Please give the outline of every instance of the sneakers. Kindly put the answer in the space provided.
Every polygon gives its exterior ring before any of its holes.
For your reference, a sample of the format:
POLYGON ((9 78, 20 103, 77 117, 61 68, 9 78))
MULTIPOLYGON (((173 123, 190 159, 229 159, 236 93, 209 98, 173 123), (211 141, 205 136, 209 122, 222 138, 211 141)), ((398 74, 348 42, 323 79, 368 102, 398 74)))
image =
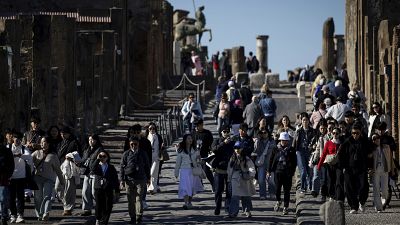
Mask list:
POLYGON ((246 212, 245 214, 247 218, 251 218, 252 216, 251 212, 246 212))
POLYGON ((17 218, 13 215, 11 215, 10 220, 9 222, 12 223, 16 223, 17 218))
POLYGON ((285 207, 283 209, 283 215, 288 215, 288 209, 289 208, 285 207))
POLYGON ((217 209, 217 207, 214 211, 214 215, 220 215, 220 209, 217 209))
POLYGON ((279 211, 281 205, 281 201, 277 201, 274 207, 274 211, 277 211, 275 212, 279 211))
POLYGON ((365 205, 360 204, 359 206, 359 210, 363 213, 364 213, 366 209, 365 210, 365 205))
POLYGON ((16 223, 24 223, 25 221, 23 217, 24 216, 18 215, 17 220, 16 218, 16 223))
POLYGON ((192 203, 191 202, 187 204, 187 208, 190 209, 194 208, 193 207, 192 203))
POLYGON ((357 214, 357 210, 352 209, 351 211, 350 209, 350 214, 357 214))

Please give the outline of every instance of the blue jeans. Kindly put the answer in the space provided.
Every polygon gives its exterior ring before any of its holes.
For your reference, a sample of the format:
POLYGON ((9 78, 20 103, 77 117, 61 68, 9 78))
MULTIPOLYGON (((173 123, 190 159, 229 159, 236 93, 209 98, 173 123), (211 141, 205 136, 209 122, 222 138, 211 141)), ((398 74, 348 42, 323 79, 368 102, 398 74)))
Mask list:
POLYGON ((4 220, 8 220, 9 218, 8 210, 9 208, 10 196, 9 187, 7 186, 0 186, 0 203, 1 219, 4 220))
POLYGON ((300 178, 301 186, 300 186, 302 191, 306 191, 308 186, 310 189, 311 187, 311 169, 308 165, 308 162, 311 154, 303 151, 296 151, 297 161, 297 165, 299 169, 300 174, 300 178))
POLYGON ((313 165, 313 170, 312 187, 312 191, 317 193, 318 194, 319 194, 321 185, 321 180, 320 182, 321 176, 321 171, 318 170, 316 164, 314 167, 313 165))
POLYGON ((218 121, 217 119, 218 123, 217 128, 218 134, 221 134, 222 129, 226 126, 229 126, 229 117, 222 118, 218 117, 218 121))
POLYGON ((48 215, 50 210, 51 210, 51 199, 53 191, 55 186, 55 182, 46 178, 44 178, 40 176, 35 176, 34 179, 36 183, 38 186, 38 190, 34 190, 34 194, 35 212, 37 217, 41 218, 46 215, 48 215))
POLYGON ((245 212, 250 212, 252 209, 252 204, 251 197, 249 196, 232 196, 231 198, 229 210, 229 214, 232 215, 237 215, 239 211, 239 200, 243 201, 242 202, 242 211, 245 212))
POLYGON ((89 175, 85 175, 84 177, 82 189, 82 210, 86 211, 90 211, 93 209, 94 191, 93 181, 94 179, 89 177, 89 175))
POLYGON ((266 197, 267 192, 266 183, 266 165, 262 165, 262 166, 257 167, 258 173, 259 192, 260 197, 266 197))

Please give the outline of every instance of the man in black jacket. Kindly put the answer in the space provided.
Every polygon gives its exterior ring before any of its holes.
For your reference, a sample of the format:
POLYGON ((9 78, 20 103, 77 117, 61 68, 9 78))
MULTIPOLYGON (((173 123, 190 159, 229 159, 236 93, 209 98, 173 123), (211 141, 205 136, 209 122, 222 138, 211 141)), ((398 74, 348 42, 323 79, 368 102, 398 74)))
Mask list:
MULTIPOLYGON (((200 149, 200 154, 201 158, 207 158, 211 150, 211 146, 213 142, 213 137, 212 133, 208 130, 204 128, 204 123, 202 119, 198 119, 200 120, 196 120, 192 123, 195 125, 195 129, 192 134, 193 140, 195 144, 196 142, 196 147, 200 149)), ((214 182, 214 177, 211 169, 207 166, 203 160, 202 166, 204 171, 205 171, 207 179, 208 179, 212 187, 212 190, 215 191, 214 182)))
POLYGON ((231 194, 228 186, 227 171, 228 163, 234 151, 233 147, 234 143, 230 136, 230 130, 227 125, 221 132, 221 137, 215 140, 212 146, 212 150, 215 155, 215 157, 211 164, 215 172, 214 175, 215 195, 215 199, 216 207, 213 215, 219 215, 222 203, 222 196, 225 187, 226 192, 225 199, 225 207, 227 210, 230 202, 231 194))
POLYGON ((355 123, 352 128, 351 132, 351 136, 344 142, 340 148, 339 153, 339 168, 341 168, 344 174, 344 178, 346 194, 347 199, 351 209, 349 213, 354 214, 358 212, 358 210, 365 212, 365 203, 368 197, 368 180, 367 167, 368 156, 372 151, 371 146, 374 146, 367 138, 362 135, 362 125, 359 123, 355 123))
POLYGON ((143 215, 143 196, 145 192, 146 185, 150 183, 150 165, 149 160, 146 153, 141 149, 139 137, 134 136, 130 138, 130 150, 124 152, 121 162, 120 167, 120 184, 121 188, 125 188, 125 185, 127 185, 128 210, 131 218, 131 224, 141 223, 143 215))
POLYGON ((3 137, 4 136, 0 135, 0 210, 1 223, 2 225, 6 225, 9 218, 8 210, 9 206, 9 198, 10 200, 9 191, 10 179, 14 171, 14 160, 13 155, 11 151, 11 149, 7 148, 3 145, 3 137))

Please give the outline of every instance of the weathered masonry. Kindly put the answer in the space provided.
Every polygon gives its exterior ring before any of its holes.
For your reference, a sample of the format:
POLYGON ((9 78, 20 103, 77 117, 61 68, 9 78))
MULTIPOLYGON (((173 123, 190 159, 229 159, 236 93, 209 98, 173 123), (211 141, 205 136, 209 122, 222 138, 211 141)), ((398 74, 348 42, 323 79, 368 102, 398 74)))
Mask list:
POLYGON ((54 124, 67 124, 71 126, 80 126, 88 131, 107 123, 113 123, 118 117, 120 106, 125 105, 128 110, 145 106, 153 102, 159 89, 163 87, 162 76, 172 74, 172 21, 173 7, 165 0, 100 0, 92 1, 70 0, 39 0, 35 1, 25 0, 14 1, 10 0, 1 0, 0 5, 0 99, 0 129, 7 127, 25 128, 30 116, 37 114, 41 119, 44 127, 54 124))

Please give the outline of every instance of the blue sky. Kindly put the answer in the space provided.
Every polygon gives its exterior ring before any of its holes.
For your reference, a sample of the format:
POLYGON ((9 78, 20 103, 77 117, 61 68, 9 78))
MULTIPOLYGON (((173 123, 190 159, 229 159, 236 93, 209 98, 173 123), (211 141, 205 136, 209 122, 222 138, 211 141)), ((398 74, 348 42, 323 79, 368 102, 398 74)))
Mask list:
MULTIPOLYGON (((204 33, 202 40, 202 45, 208 45, 209 56, 217 51, 237 46, 244 46, 246 56, 250 50, 255 53, 257 35, 269 35, 268 48, 269 67, 274 72, 280 73, 281 79, 286 79, 287 70, 307 64, 313 65, 317 57, 322 51, 322 29, 324 21, 329 17, 333 17, 335 25, 335 34, 344 34, 345 26, 345 0, 194 0, 196 8, 202 5, 205 5, 206 26, 212 29, 213 35, 213 41, 208 43, 209 35, 204 33)), ((193 0, 167 0, 173 5, 174 9, 182 9, 190 11, 189 16, 194 18, 194 13, 193 0)))

